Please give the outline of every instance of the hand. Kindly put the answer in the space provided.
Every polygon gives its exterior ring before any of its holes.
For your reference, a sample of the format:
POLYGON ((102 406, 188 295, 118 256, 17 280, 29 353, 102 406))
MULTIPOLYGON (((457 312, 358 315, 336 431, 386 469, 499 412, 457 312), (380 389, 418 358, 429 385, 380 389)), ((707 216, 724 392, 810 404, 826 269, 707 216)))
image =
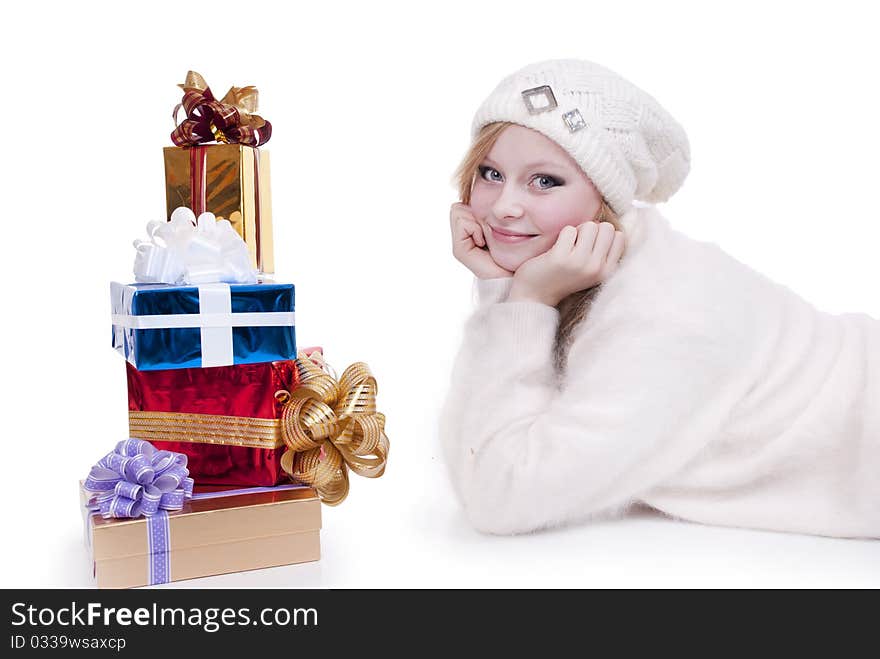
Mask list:
POLYGON ((453 252, 454 256, 480 279, 488 279, 513 276, 513 273, 499 266, 492 258, 486 246, 486 241, 482 228, 475 218, 469 206, 462 203, 456 203, 451 206, 450 219, 453 252))
POLYGON ((608 222, 597 223, 590 221, 576 227, 567 226, 562 229, 555 244, 548 251, 525 262, 516 270, 508 301, 532 301, 554 306, 569 294, 592 287, 608 278, 616 269, 625 245, 624 234, 608 222))

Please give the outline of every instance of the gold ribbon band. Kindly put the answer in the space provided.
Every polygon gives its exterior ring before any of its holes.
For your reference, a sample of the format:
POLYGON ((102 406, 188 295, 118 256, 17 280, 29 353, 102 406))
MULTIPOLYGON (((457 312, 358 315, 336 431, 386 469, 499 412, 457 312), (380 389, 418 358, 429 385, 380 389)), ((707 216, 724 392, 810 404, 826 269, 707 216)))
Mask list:
POLYGON ((151 441, 158 441, 204 443, 230 445, 266 449, 278 448, 284 445, 281 430, 281 421, 277 419, 182 413, 139 411, 129 411, 129 437, 151 441))

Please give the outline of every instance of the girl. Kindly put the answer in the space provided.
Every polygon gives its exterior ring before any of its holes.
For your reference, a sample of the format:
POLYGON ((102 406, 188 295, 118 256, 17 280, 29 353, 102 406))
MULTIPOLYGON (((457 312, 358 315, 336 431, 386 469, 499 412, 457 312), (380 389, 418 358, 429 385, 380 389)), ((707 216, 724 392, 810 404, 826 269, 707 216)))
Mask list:
POLYGON ((880 537, 880 322, 862 314, 825 314, 710 244, 690 239, 672 229, 653 204, 667 200, 682 184, 689 170, 689 144, 683 128, 650 96, 608 69, 589 62, 564 60, 533 64, 504 79, 478 110, 472 127, 474 142, 459 171, 461 200, 450 212, 454 256, 477 276, 478 308, 467 323, 441 422, 441 438, 452 482, 474 527, 491 533, 518 533, 601 516, 618 515, 638 501, 675 517, 706 523, 845 537, 880 537))

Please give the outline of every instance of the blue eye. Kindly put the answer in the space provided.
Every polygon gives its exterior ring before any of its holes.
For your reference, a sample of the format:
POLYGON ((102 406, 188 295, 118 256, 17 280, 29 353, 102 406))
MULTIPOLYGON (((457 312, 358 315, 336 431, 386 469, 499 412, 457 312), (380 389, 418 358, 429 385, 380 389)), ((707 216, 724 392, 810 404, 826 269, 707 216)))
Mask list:
POLYGON ((493 168, 488 166, 480 166, 479 169, 480 177, 488 181, 495 182, 499 182, 503 181, 503 177, 500 172, 493 168))
POLYGON ((536 184, 539 189, 549 189, 563 185, 564 185, 564 181, 548 175, 537 175, 531 181, 536 184))

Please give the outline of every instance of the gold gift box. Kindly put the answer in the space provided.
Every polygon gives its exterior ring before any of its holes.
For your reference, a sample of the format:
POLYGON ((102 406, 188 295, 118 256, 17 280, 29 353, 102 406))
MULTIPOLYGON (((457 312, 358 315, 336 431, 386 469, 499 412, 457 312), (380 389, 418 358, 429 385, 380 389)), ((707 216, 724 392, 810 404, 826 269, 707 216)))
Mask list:
MULTIPOLYGON (((186 502, 182 510, 169 513, 170 549, 170 581, 180 580, 320 560, 321 504, 314 489, 304 487, 289 489, 274 488, 269 491, 225 495, 202 499, 194 498, 186 502)), ((149 562, 146 518, 126 519, 106 519, 86 509, 88 495, 80 482, 81 502, 85 515, 86 544, 90 548, 94 577, 99 588, 123 588, 149 585, 149 562)), ((196 493, 212 489, 222 492, 223 488, 197 488, 196 493)))
POLYGON ((191 147, 164 147, 166 200, 167 212, 169 219, 173 210, 181 206, 190 208, 197 214, 206 211, 228 220, 247 243, 253 265, 262 273, 274 273, 273 241, 269 155, 266 150, 235 144, 213 144, 191 147), (200 199, 204 190, 204 200, 200 199))

